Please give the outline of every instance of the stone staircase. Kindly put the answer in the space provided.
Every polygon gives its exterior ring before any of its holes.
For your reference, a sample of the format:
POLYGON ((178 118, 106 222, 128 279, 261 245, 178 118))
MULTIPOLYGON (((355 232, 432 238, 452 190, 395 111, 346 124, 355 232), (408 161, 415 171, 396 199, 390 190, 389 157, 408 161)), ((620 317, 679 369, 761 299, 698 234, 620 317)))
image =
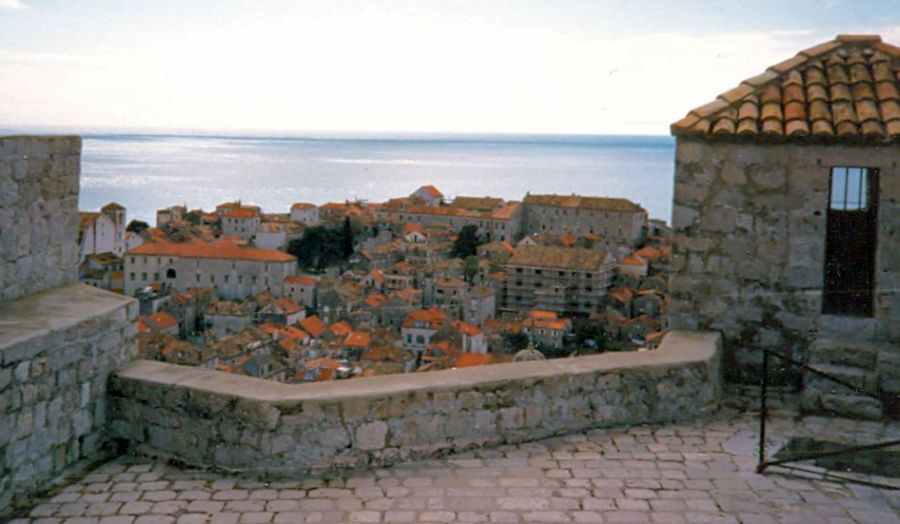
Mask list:
POLYGON ((812 343, 807 352, 807 362, 811 367, 839 379, 854 387, 847 387, 806 370, 803 374, 803 408, 814 413, 824 413, 844 417, 877 420, 884 417, 885 407, 882 401, 887 400, 890 408, 894 407, 896 397, 900 390, 900 353, 894 348, 876 342, 842 339, 819 339, 812 343), (877 394, 877 399, 863 393, 870 392, 877 394))

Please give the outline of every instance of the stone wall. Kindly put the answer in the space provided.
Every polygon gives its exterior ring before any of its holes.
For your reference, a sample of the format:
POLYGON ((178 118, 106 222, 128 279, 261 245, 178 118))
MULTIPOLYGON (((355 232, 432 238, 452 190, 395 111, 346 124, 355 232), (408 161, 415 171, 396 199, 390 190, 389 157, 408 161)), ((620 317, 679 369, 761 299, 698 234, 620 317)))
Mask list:
POLYGON ((77 205, 79 182, 81 139, 77 137, 0 137, 0 303, 27 294, 77 282, 78 250, 78 219, 77 205))
POLYGON ((0 520, 12 501, 34 494, 53 479, 80 462, 104 458, 104 448, 108 443, 106 393, 109 374, 136 355, 134 339, 138 304, 135 300, 80 284, 75 284, 23 297, 0 307, 0 452, 0 520))
POLYGON ((900 341, 900 221, 900 146, 772 144, 768 145, 715 142, 679 137, 677 142, 673 215, 674 255, 670 285, 669 323, 673 329, 719 330, 724 334, 726 369, 733 371, 731 378, 756 381, 762 348, 771 348, 803 358, 810 342, 816 338, 845 337, 875 341, 900 341), (830 170, 833 166, 877 167, 880 171, 879 233, 877 250, 875 313, 871 320, 821 315, 826 225, 830 170))
POLYGON ((657 351, 618 353, 546 361, 513 363, 408 375, 374 377, 324 383, 291 385, 150 361, 136 361, 118 372, 111 385, 114 415, 112 431, 115 438, 126 440, 139 450, 168 456, 188 463, 269 474, 389 464, 399 460, 432 456, 452 451, 518 442, 600 426, 670 421, 707 415, 716 409, 720 395, 719 357, 721 340, 719 334, 675 332, 668 335, 657 351))

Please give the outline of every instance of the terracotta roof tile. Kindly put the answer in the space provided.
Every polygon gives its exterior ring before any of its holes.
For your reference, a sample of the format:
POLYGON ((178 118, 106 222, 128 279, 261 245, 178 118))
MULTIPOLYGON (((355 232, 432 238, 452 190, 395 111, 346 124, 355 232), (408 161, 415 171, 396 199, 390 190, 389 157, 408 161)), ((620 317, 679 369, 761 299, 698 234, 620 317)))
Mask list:
POLYGON ((802 51, 798 54, 810 57, 822 56, 821 55, 834 51, 834 50, 841 46, 841 43, 836 41, 830 41, 828 42, 821 43, 809 48, 802 51))
POLYGON ((740 121, 737 129, 737 133, 743 135, 750 135, 758 133, 758 127, 755 119, 749 118, 740 121))
POLYGON ((809 127, 808 123, 804 120, 792 120, 787 123, 785 127, 785 134, 792 136, 809 135, 809 127))
POLYGON ((900 101, 896 100, 888 100, 880 103, 879 105, 883 120, 888 122, 900 119, 900 101))
POLYGON ((195 242, 177 243, 160 242, 143 244, 126 253, 128 255, 168 256, 186 258, 235 260, 248 260, 268 262, 288 262, 297 260, 294 256, 279 251, 255 248, 249 248, 241 246, 229 239, 223 239, 216 242, 208 243, 200 241, 195 242))
POLYGON ((900 48, 881 42, 879 37, 872 35, 841 35, 834 40, 808 48, 794 57, 773 66, 761 75, 745 80, 737 87, 721 94, 714 101, 690 111, 688 116, 672 125, 672 134, 715 137, 766 135, 778 138, 808 140, 807 136, 829 139, 835 137, 882 141, 897 138, 896 131, 900 99, 900 48))
POLYGON ((762 127, 761 132, 765 134, 776 135, 783 135, 783 127, 780 119, 770 119, 762 121, 762 127))
POLYGON ((804 103, 799 101, 787 102, 784 109, 784 118, 786 121, 799 120, 805 120, 807 117, 806 109, 804 103))
POLYGON ((886 123, 885 125, 886 135, 893 137, 900 137, 900 120, 894 120, 886 123))
POLYGON ((857 100, 855 107, 857 117, 860 122, 875 121, 879 120, 880 117, 877 106, 873 100, 857 100))
POLYGON ((812 127, 812 131, 814 135, 819 136, 827 137, 835 135, 834 129, 829 119, 827 120, 818 120, 813 122, 812 127))
POLYGON ((875 93, 873 87, 871 83, 857 83, 852 86, 851 90, 852 98, 855 100, 875 100, 875 93))
POLYGON ((745 100, 740 106, 738 113, 738 118, 742 120, 747 118, 754 119, 759 118, 759 113, 758 102, 755 100, 745 100))
POLYGON ((832 121, 832 115, 828 103, 825 101, 817 99, 810 102, 809 107, 809 116, 811 121, 825 120, 832 121))
POLYGON ((834 84, 830 86, 830 98, 832 102, 843 101, 848 101, 852 100, 852 96, 849 87, 845 84, 834 84))
POLYGON ((785 86, 783 93, 783 103, 797 102, 801 102, 801 103, 805 101, 804 90, 802 86, 798 84, 793 84, 785 86))

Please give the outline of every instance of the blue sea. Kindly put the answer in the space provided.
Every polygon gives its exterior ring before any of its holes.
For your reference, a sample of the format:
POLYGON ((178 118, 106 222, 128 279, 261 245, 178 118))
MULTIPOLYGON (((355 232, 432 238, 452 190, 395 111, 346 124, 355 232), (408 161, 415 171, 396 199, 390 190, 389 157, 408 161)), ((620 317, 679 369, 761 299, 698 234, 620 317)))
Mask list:
POLYGON ((113 200, 125 206, 129 217, 154 223, 156 209, 184 203, 190 208, 212 209, 217 203, 237 199, 262 206, 264 212, 287 212, 291 204, 298 201, 317 203, 360 199, 376 202, 407 195, 423 184, 435 184, 446 196, 497 196, 518 201, 528 192, 624 197, 642 204, 654 218, 670 219, 674 162, 674 142, 670 137, 588 136, 508 136, 504 135, 450 136, 415 135, 404 136, 253 137, 200 136, 84 135, 80 203, 81 210, 94 210, 113 200))

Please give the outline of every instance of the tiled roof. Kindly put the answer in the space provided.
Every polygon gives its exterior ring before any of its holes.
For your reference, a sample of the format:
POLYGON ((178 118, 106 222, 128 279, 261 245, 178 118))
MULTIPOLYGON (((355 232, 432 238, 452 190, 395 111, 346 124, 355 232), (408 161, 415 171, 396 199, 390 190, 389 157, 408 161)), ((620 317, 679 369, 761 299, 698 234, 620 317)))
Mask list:
POLYGON ((353 331, 348 333, 344 342, 344 346, 355 347, 367 347, 371 342, 371 337, 370 333, 363 331, 353 331))
POLYGON ((298 202, 299 203, 294 203, 291 207, 291 209, 311 209, 316 207, 315 205, 310 203, 298 202))
POLYGON ((900 140, 900 48, 883 42, 878 35, 839 35, 835 39, 802 51, 794 57, 771 67, 761 75, 745 80, 737 87, 719 95, 715 101, 690 111, 687 116, 671 125, 671 132, 678 136, 689 136, 810 141, 857 140, 887 142, 900 140))
POLYGON ((622 260, 620 264, 627 266, 644 266, 648 263, 639 256, 632 254, 622 260))
POLYGON ((139 255, 168 256, 186 258, 219 259, 230 260, 248 260, 268 262, 289 262, 297 260, 294 256, 279 251, 244 247, 240 246, 227 238, 213 243, 198 242, 176 243, 161 242, 155 243, 147 243, 137 247, 126 253, 126 255, 139 255))
POLYGON ((492 197, 478 197, 456 196, 450 205, 452 207, 468 209, 479 211, 490 211, 495 209, 504 205, 504 202, 502 198, 492 197))
POLYGON ((271 222, 264 222, 258 226, 256 231, 259 233, 281 233, 285 231, 282 225, 277 223, 271 222))
POLYGON ((344 336, 351 332, 353 328, 350 324, 344 321, 340 321, 333 324, 328 328, 331 333, 336 336, 344 336))
POLYGON ((300 275, 290 276, 285 277, 284 282, 285 284, 302 285, 316 285, 317 281, 315 277, 300 275))
POLYGON ((605 250, 577 248, 569 248, 554 246, 523 246, 516 249, 508 264, 510 266, 519 266, 590 271, 596 271, 602 266, 608 255, 605 250))
POLYGON ((591 197, 576 195, 566 195, 546 194, 542 195, 528 194, 523 201, 525 205, 540 205, 565 208, 617 212, 644 212, 642 207, 629 200, 621 198, 597 197, 591 197))
POLYGON ((165 329, 177 325, 178 321, 174 316, 167 312, 163 311, 159 311, 145 318, 145 322, 156 329, 165 329))
POLYGON ((416 192, 423 191, 425 192, 434 198, 441 198, 444 196, 442 192, 438 190, 435 186, 431 185, 424 185, 419 188, 416 192))
POLYGON ((313 315, 299 321, 298 324, 307 332, 314 337, 320 337, 325 330, 325 325, 318 316, 313 315))
POLYGON ((239 207, 241 208, 228 208, 223 211, 223 216, 230 218, 245 219, 256 218, 259 214, 257 209, 251 208, 239 207))
POLYGON ((305 309, 298 305, 292 300, 289 298, 280 298, 275 300, 275 304, 287 314, 292 314, 299 313, 305 309))

